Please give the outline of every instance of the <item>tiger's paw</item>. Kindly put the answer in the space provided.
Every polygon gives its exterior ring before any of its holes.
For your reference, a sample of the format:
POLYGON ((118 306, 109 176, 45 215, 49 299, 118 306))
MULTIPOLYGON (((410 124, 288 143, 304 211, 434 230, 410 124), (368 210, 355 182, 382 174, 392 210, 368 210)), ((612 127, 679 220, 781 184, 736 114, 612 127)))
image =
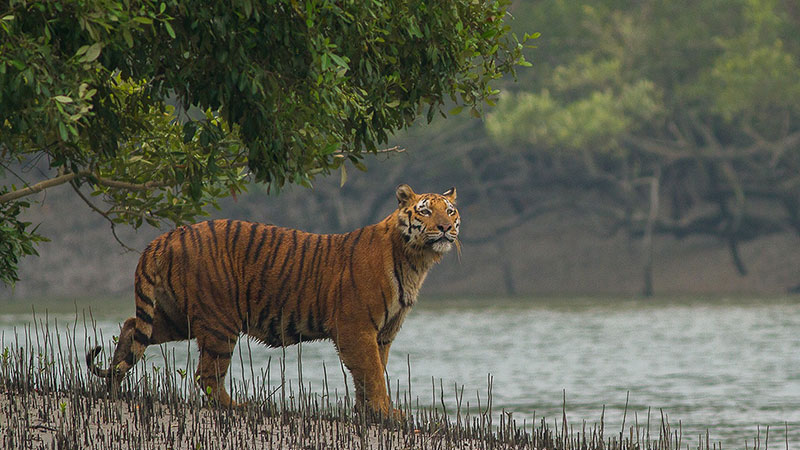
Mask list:
POLYGON ((405 422, 407 419, 406 413, 401 409, 396 408, 392 408, 391 411, 390 418, 393 420, 400 422, 405 422))
POLYGON ((366 411, 368 421, 373 423, 388 424, 399 424, 403 423, 407 420, 405 412, 403 410, 389 407, 386 411, 380 410, 370 409, 366 411))
POLYGON ((233 409, 243 410, 247 408, 249 403, 246 401, 241 402, 237 402, 232 400, 230 406, 233 409))

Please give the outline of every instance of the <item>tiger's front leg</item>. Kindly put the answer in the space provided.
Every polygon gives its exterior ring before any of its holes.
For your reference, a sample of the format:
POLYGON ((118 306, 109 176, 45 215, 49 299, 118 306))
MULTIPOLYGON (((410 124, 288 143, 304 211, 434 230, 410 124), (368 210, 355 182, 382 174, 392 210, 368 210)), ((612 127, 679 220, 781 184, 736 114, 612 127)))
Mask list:
POLYGON ((384 342, 379 341, 378 344, 379 352, 383 369, 385 371, 387 366, 389 349, 390 349, 392 342, 390 341, 382 341, 384 342))
POLYGON ((356 407, 361 407, 365 406, 373 413, 386 417, 390 417, 391 407, 386 388, 382 360, 377 341, 377 334, 373 332, 361 332, 337 337, 335 341, 338 349, 340 358, 351 373, 356 393, 356 407))
MULTIPOLYGON (((388 359, 388 355, 392 342, 390 339, 385 341, 378 341, 378 348, 381 361, 382 370, 385 378, 388 359)), ((391 413, 391 417, 398 420, 404 420, 406 416, 405 412, 401 409, 394 408, 390 408, 391 413)))

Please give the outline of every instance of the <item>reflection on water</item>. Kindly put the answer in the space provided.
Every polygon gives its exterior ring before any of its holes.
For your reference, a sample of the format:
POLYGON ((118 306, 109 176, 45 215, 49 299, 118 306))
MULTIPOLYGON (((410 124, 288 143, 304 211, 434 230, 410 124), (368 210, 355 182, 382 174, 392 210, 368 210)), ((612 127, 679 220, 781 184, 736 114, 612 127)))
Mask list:
MULTIPOLYGON (((740 448, 746 440, 752 441, 760 425, 762 438, 767 425, 772 439, 783 440, 783 429, 788 425, 790 442, 800 443, 800 302, 795 299, 775 300, 649 301, 584 299, 530 300, 471 300, 438 302, 424 299, 408 317, 391 350, 388 370, 394 396, 407 394, 410 383, 412 399, 422 405, 441 404, 442 398, 449 411, 455 411, 457 390, 463 389, 463 407, 486 406, 488 377, 492 378, 493 410, 511 412, 519 423, 546 416, 549 422, 561 418, 564 393, 568 420, 576 426, 597 424, 603 414, 607 432, 619 433, 627 399, 627 424, 645 424, 649 413, 654 435, 663 412, 675 430, 679 423, 687 443, 709 430, 713 441, 740 448)), ((341 368, 333 346, 329 342, 309 343, 289 348, 284 352, 241 340, 232 368, 233 379, 243 381, 268 370, 271 386, 279 385, 281 364, 285 366, 287 380, 298 389, 298 350, 302 350, 302 379, 306 389, 322 393, 323 371, 327 371, 328 391, 342 395, 345 388, 341 368)), ((0 314, 0 328, 4 347, 13 342, 14 328, 31 322, 31 314, 0 314)), ((98 332, 108 342, 128 313, 114 311, 95 316, 98 332)), ((167 346, 167 351, 178 361, 196 358, 196 348, 185 343, 167 346)), ((148 349, 148 365, 163 362, 162 351, 157 347, 148 349)), ((79 354, 84 348, 82 315, 76 331, 79 354)), ((61 325, 74 321, 75 314, 55 315, 61 325)))

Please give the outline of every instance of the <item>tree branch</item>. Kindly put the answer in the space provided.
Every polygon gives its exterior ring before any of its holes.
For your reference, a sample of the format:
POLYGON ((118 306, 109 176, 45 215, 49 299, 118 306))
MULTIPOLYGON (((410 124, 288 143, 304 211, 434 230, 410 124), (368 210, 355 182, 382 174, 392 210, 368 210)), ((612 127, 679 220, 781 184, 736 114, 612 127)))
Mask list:
MULTIPOLYGON (((144 191, 171 186, 170 183, 162 181, 150 181, 143 183, 134 183, 95 176, 91 170, 81 170, 79 171, 58 175, 55 177, 15 191, 0 195, 0 204, 16 200, 20 198, 38 193, 52 187, 67 183, 79 178, 90 178, 95 184, 107 187, 132 191, 144 191)), ((389 148, 381 149, 371 152, 377 154, 403 153, 407 150, 398 146, 394 146, 389 148)), ((233 167, 244 167, 248 166, 248 162, 233 163, 233 167)), ((345 155, 349 152, 338 152, 333 153, 337 155, 345 155)))
POLYGON ((151 181, 144 183, 134 183, 93 176, 91 170, 80 170, 82 171, 68 173, 40 182, 28 187, 0 195, 0 204, 16 200, 20 198, 38 193, 52 187, 67 183, 79 178, 86 178, 92 176, 93 180, 96 184, 108 187, 136 191, 142 191, 169 186, 171 184, 161 181, 151 181))
MULTIPOLYGON (((366 152, 365 153, 381 154, 390 153, 403 153, 407 150, 405 148, 401 148, 398 146, 393 146, 393 147, 366 152)), ((342 151, 340 150, 332 153, 335 155, 348 155, 354 153, 352 152, 342 151)))
POLYGON ((379 153, 377 154, 384 153, 402 153, 406 151, 406 149, 405 148, 401 148, 398 146, 392 146, 394 147, 378 150, 377 150, 373 153, 379 153))
POLYGON ((713 161, 734 161, 759 156, 766 150, 773 154, 773 167, 779 158, 788 150, 796 147, 800 142, 800 132, 792 133, 774 141, 770 141, 757 134, 754 130, 745 128, 744 132, 753 140, 753 144, 747 147, 723 146, 717 141, 707 126, 698 125, 697 130, 704 135, 706 145, 689 147, 681 138, 676 141, 667 141, 630 135, 625 137, 624 141, 643 152, 666 158, 670 162, 691 159, 697 159, 713 161))
POLYGON ((29 183, 7 165, 0 162, 0 167, 1 167, 6 171, 10 173, 15 177, 21 181, 26 187, 30 187, 29 183))
POLYGON ((69 182, 73 189, 77 194, 91 209, 99 214, 109 221, 111 228, 112 234, 117 242, 127 251, 133 251, 139 253, 138 251, 125 244, 118 236, 115 229, 116 225, 106 212, 104 212, 98 208, 81 192, 79 188, 74 181, 69 182))
POLYGON ((151 181, 143 183, 133 183, 98 177, 95 177, 97 184, 108 187, 134 191, 145 191, 157 188, 166 187, 171 184, 161 181, 151 181))
POLYGON ((489 242, 507 233, 533 219, 539 216, 550 212, 555 211, 564 206, 566 202, 557 201, 553 201, 548 203, 542 204, 532 208, 517 215, 510 221, 493 229, 490 233, 482 236, 463 238, 458 238, 462 243, 471 244, 481 244, 489 242))
POLYGON ((23 197, 37 193, 49 188, 69 182, 78 177, 80 177, 83 171, 56 176, 56 177, 40 182, 28 187, 0 195, 0 204, 16 200, 23 197))

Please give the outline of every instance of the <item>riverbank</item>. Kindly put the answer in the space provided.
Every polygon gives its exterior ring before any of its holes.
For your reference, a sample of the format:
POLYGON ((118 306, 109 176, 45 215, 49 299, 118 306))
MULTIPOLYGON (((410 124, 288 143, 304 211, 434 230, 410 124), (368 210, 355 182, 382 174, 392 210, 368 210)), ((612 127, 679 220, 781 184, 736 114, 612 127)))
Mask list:
MULTIPOLYGON (((673 431, 663 417, 660 425, 632 424, 625 433, 605 433, 602 418, 599 426, 577 428, 567 423, 565 411, 560 424, 542 418, 535 424, 515 421, 510 413, 501 412, 498 423, 492 421, 491 396, 484 409, 475 414, 458 410, 454 419, 436 408, 412 407, 406 401, 402 406, 408 419, 400 422, 367 423, 363 414, 356 413, 349 400, 288 392, 257 392, 245 407, 235 409, 210 407, 204 397, 195 391, 186 396, 179 394, 174 377, 134 376, 119 398, 111 398, 101 383, 87 378, 78 368, 78 361, 50 351, 28 352, 22 347, 16 352, 5 347, 0 360, 0 449, 206 449, 543 449, 566 450, 656 450, 680 448, 682 436, 679 430, 673 431)), ((699 450, 716 449, 716 445, 702 440, 691 445, 699 450)))
MULTIPOLYGON (((567 308, 560 302, 538 307, 494 301, 486 304, 420 308, 395 343, 390 396, 410 420, 399 424, 367 425, 355 414, 348 395, 353 388, 330 345, 310 344, 273 352, 242 339, 238 359, 225 382, 234 398, 250 405, 240 410, 210 408, 192 380, 195 343, 153 347, 124 381, 121 399, 108 399, 103 381, 87 374, 84 357, 87 348, 113 341, 119 318, 100 318, 93 314, 40 314, 25 318, 0 316, 0 448, 470 448, 639 449, 710 448, 759 448, 768 442, 798 442, 798 417, 795 410, 792 354, 785 352, 800 319, 795 302, 692 304, 677 303, 664 307, 618 303, 580 302, 567 308), (448 378, 419 377, 415 372, 442 374, 448 378), (398 355, 406 355, 404 370, 397 371, 398 355), (421 354, 420 341, 446 344, 427 347, 421 354), (747 330, 746 346, 730 343, 741 341, 742 330, 747 330), (458 325, 474 322, 480 316, 482 327, 458 325), (731 361, 735 373, 719 365, 731 361), (480 329, 504 331, 479 334, 480 329)), ((106 368, 113 345, 107 345, 98 363, 106 368)))
POLYGON ((456 445, 451 438, 439 433, 421 433, 399 426, 394 427, 362 424, 355 420, 336 419, 322 414, 279 414, 260 407, 250 407, 240 411, 203 407, 191 404, 171 405, 144 398, 121 400, 100 399, 84 393, 44 392, 33 391, 23 395, 9 391, 0 394, 0 429, 2 433, 2 448, 49 449, 214 449, 348 449, 371 448, 450 448, 463 445, 469 448, 484 448, 488 446, 465 440, 456 445))
MULTIPOLYGON (((98 392, 21 390, 6 385, 0 396, 0 447, 7 449, 230 449, 500 449, 626 450, 682 448, 680 430, 672 431, 663 418, 657 436, 636 425, 629 428, 629 432, 604 437, 602 427, 575 429, 564 422, 551 428, 545 420, 528 428, 506 419, 495 428, 485 415, 453 422, 433 412, 401 423, 368 424, 340 404, 336 411, 298 408, 279 412, 270 405, 252 405, 236 410, 208 407, 192 402, 163 403, 150 396, 133 396, 114 400, 97 396, 98 392)), ((691 443, 691 449, 708 450, 717 448, 707 440, 691 443)))
MULTIPOLYGON (((454 422, 436 408, 412 407, 408 401, 402 404, 408 420, 388 422, 366 422, 366 415, 357 411, 347 393, 342 397, 327 392, 323 395, 294 391, 282 383, 275 389, 255 378, 250 392, 241 393, 235 384, 231 386, 231 394, 248 400, 246 406, 234 409, 213 407, 192 384, 185 371, 168 367, 152 371, 140 371, 144 363, 137 366, 128 374, 119 395, 110 395, 103 380, 88 376, 72 334, 53 333, 46 321, 43 327, 32 332, 30 328, 3 343, 0 355, 0 449, 331 449, 558 448, 553 444, 555 435, 543 421, 539 430, 526 433, 526 424, 519 425, 503 414, 499 424, 493 424, 491 406, 476 415, 459 412, 454 422)), ((594 440, 600 443, 603 435, 596 434, 594 440)))

